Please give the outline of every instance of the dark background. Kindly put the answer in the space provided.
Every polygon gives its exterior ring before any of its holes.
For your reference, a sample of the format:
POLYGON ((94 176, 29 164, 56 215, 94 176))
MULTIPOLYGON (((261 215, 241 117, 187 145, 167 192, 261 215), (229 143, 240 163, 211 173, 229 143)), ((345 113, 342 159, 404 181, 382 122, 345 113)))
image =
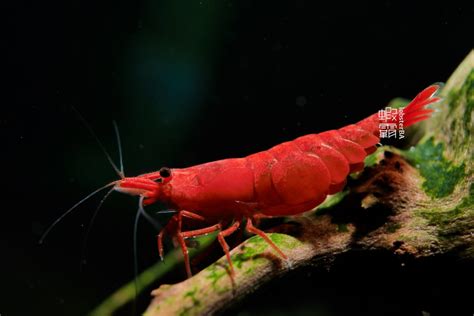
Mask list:
MULTIPOLYGON (((116 160, 117 153, 111 120, 117 120, 122 136, 126 175, 134 175, 155 170, 163 166, 182 167, 222 158, 246 155, 307 133, 337 128, 364 118, 385 106, 390 99, 400 96, 409 98, 431 83, 446 80, 472 47, 473 5, 446 2, 442 5, 416 2, 402 5, 392 1, 343 3, 291 1, 270 2, 234 1, 75 1, 30 2, 19 1, 7 8, 7 35, 3 40, 4 79, 0 122, 2 145, 2 205, 1 234, 2 266, 0 310, 1 315, 83 315, 119 286, 133 278, 132 227, 137 199, 117 194, 112 195, 97 218, 89 240, 86 265, 79 271, 85 228, 100 197, 85 204, 53 230, 41 247, 36 243, 44 229, 67 208, 96 188, 117 178, 100 149, 72 110, 71 105, 81 112, 116 160)), ((367 257, 355 254, 338 262, 333 270, 306 271, 277 282, 232 312, 250 315, 257 312, 332 315, 422 315, 422 310, 437 315, 469 315, 468 294, 458 288, 469 279, 467 264, 448 257, 441 262, 404 264, 386 255, 367 257)), ((139 237, 139 267, 147 267, 157 260, 154 231, 143 223, 139 237)), ((181 280, 184 276, 180 268, 169 280, 181 280)), ((145 296, 139 302, 142 309, 149 299, 145 296)), ((129 316, 131 309, 124 309, 121 314, 129 316)))

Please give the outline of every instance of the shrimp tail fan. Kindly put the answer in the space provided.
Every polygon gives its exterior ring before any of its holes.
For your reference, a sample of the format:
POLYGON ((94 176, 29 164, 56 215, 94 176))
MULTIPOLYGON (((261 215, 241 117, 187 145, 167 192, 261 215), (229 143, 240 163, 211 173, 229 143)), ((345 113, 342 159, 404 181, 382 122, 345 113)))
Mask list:
POLYGON ((439 84, 435 84, 428 87, 418 94, 403 110, 404 116, 403 126, 407 127, 424 120, 430 118, 432 114, 435 110, 427 108, 428 105, 432 104, 441 100, 441 98, 435 96, 441 86, 439 84))

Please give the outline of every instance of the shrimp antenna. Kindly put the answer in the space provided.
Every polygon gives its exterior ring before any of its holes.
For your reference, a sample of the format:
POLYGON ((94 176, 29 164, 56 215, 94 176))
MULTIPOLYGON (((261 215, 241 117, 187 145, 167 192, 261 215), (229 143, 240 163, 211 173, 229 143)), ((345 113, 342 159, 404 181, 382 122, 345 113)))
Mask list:
POLYGON ((168 210, 161 210, 156 212, 155 214, 164 214, 177 213, 177 211, 175 210, 170 209, 168 210))
POLYGON ((138 294, 139 290, 138 289, 139 284, 138 279, 138 259, 137 240, 138 224, 141 212, 142 206, 142 201, 143 197, 141 197, 140 200, 139 204, 139 208, 136 214, 134 223, 133 236, 133 254, 134 266, 133 264, 134 270, 134 281, 135 297, 133 309, 134 309, 134 313, 135 315, 137 302, 138 294))
MULTIPOLYGON (((60 221, 74 210, 80 205, 87 200, 93 196, 101 191, 114 185, 118 182, 116 181, 115 181, 108 184, 97 189, 79 201, 70 208, 65 212, 51 224, 43 234, 39 240, 39 244, 42 244, 45 238, 49 233, 60 221)), ((108 196, 110 192, 106 195, 108 196)))
MULTIPOLYGON (((107 151, 102 143, 95 133, 92 128, 81 114, 75 107, 71 105, 72 109, 75 111, 79 118, 90 133, 93 137, 105 155, 107 159, 119 177, 122 179, 124 178, 123 172, 120 170, 118 168, 107 151)), ((118 136, 118 131, 117 133, 117 138, 118 136)), ((119 141, 119 145, 120 147, 120 143, 119 141)))
POLYGON ((138 278, 138 259, 137 240, 138 226, 140 215, 141 215, 145 218, 153 225, 155 229, 160 230, 161 226, 149 215, 145 211, 143 205, 144 198, 142 195, 139 200, 139 205, 138 210, 135 217, 133 233, 133 246, 134 268, 134 280, 135 294, 134 309, 136 309, 136 300, 138 296, 139 288, 138 290, 139 285, 138 278))
POLYGON ((114 188, 111 188, 103 197, 96 208, 90 221, 89 222, 85 235, 83 242, 82 250, 81 255, 80 268, 85 263, 86 253, 87 244, 90 233, 94 222, 100 209, 104 202, 108 197, 114 190, 114 188))
POLYGON ((121 142, 118 125, 117 124, 115 120, 113 120, 113 123, 116 136, 119 154, 120 170, 121 178, 123 178, 125 177, 123 164, 123 158, 121 142))

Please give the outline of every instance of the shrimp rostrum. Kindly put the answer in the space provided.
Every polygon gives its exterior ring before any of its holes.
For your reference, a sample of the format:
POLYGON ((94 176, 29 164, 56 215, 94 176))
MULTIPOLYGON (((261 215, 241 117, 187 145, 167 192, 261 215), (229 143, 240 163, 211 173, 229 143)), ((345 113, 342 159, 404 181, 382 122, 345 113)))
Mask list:
MULTIPOLYGON (((313 209, 325 200, 326 196, 340 191, 345 187, 347 175, 363 170, 365 157, 376 150, 376 146, 380 141, 380 116, 376 113, 354 124, 317 134, 309 134, 242 158, 225 159, 184 168, 162 168, 158 171, 132 177, 124 177, 113 184, 113 190, 140 197, 145 206, 159 201, 177 211, 158 235, 157 241, 160 257, 163 257, 163 237, 170 236, 182 249, 187 275, 192 276, 185 239, 210 233, 217 232, 217 238, 226 256, 231 273, 234 273, 228 245, 225 239, 243 225, 249 233, 260 235, 282 259, 286 259, 286 255, 279 249, 265 233, 253 224, 260 218, 298 215, 313 209), (184 229, 199 223, 202 228, 191 230, 184 229)), ((407 127, 419 121, 429 118, 433 110, 425 107, 439 100, 434 95, 440 86, 433 85, 420 92, 404 109, 403 127, 407 127)))

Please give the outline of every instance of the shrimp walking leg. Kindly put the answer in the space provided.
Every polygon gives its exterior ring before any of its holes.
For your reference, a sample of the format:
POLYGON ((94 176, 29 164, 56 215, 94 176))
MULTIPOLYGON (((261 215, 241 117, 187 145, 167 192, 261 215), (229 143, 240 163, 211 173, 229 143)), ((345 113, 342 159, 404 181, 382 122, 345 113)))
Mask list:
POLYGON ((184 240, 187 238, 195 237, 217 231, 221 229, 221 225, 220 223, 212 226, 200 229, 189 231, 184 232, 178 231, 176 235, 177 235, 177 239, 180 246, 182 250, 184 258, 186 268, 187 276, 190 277, 192 276, 187 247, 184 240))
MULTIPOLYGON (((239 227, 241 223, 241 220, 236 220, 231 226, 219 232, 217 237, 220 244, 226 256, 228 262, 231 275, 235 274, 232 262, 230 256, 230 248, 224 238, 228 236, 235 232, 239 227)), ((195 237, 217 231, 222 229, 222 224, 220 223, 205 228, 189 231, 179 233, 180 237, 177 238, 183 238, 183 239, 195 237)), ((187 252, 187 249, 185 248, 182 253, 187 252)), ((190 268, 187 267, 186 270, 190 272, 190 268)), ((186 262, 186 265, 189 265, 189 262, 186 262)), ((181 246, 183 244, 180 242, 181 246)))
POLYGON ((202 216, 191 212, 189 211, 183 210, 179 212, 178 217, 179 215, 179 220, 182 220, 182 217, 185 217, 198 220, 204 221, 206 220, 205 217, 202 216))
POLYGON ((194 213, 184 210, 183 210, 179 212, 179 213, 172 217, 168 224, 161 230, 157 237, 157 244, 160 258, 163 262, 164 255, 163 244, 163 238, 166 232, 176 230, 176 226, 177 224, 177 229, 179 233, 181 231, 182 223, 182 218, 184 217, 202 221, 206 221, 204 217, 194 213))
POLYGON ((225 253, 229 266, 231 273, 232 277, 235 274, 229 251, 230 250, 225 238, 235 232, 239 227, 241 223, 241 220, 236 220, 231 226, 224 230, 220 232, 219 233, 217 237, 220 244, 225 253))
POLYGON ((161 230, 157 237, 157 245, 159 253, 159 255, 162 262, 164 259, 163 241, 163 238, 166 230, 166 226, 165 228, 161 230))
POLYGON ((248 218, 247 220, 246 229, 249 232, 258 235, 264 239, 282 258, 287 259, 287 257, 265 233, 259 229, 255 227, 252 223, 252 219, 248 218))

